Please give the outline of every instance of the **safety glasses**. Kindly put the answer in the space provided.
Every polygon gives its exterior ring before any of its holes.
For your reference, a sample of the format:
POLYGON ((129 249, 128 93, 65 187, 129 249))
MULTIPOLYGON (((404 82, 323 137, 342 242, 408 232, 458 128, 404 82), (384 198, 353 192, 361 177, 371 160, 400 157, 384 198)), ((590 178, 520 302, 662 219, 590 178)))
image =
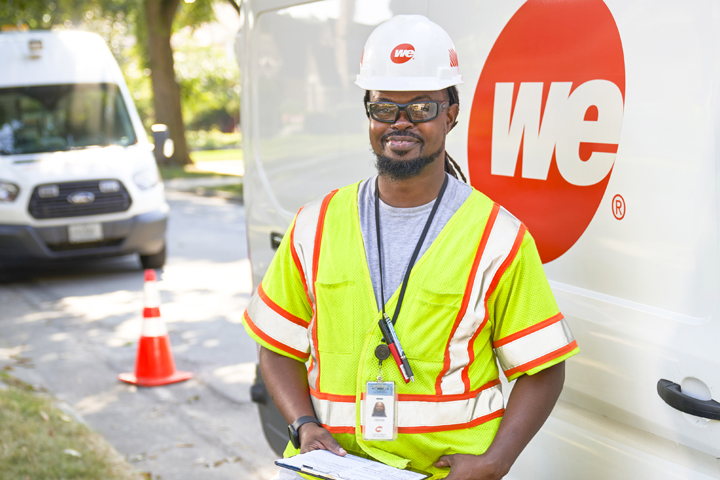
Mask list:
POLYGON ((423 101, 421 102, 414 102, 406 104, 399 104, 391 102, 373 102, 367 104, 368 113, 374 120, 385 123, 395 123, 398 119, 401 111, 405 111, 410 121, 414 123, 418 123, 430 121, 436 118, 441 110, 447 107, 448 102, 430 101, 423 101))

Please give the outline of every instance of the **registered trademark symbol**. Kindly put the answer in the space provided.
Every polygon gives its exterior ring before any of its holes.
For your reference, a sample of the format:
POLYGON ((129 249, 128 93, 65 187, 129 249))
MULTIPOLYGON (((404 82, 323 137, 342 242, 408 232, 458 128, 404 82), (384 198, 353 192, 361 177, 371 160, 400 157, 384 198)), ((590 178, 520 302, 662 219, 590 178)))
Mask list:
POLYGON ((612 210, 613 214, 617 220, 621 220, 624 218, 626 210, 625 199, 620 195, 618 194, 613 197, 612 204, 612 210))

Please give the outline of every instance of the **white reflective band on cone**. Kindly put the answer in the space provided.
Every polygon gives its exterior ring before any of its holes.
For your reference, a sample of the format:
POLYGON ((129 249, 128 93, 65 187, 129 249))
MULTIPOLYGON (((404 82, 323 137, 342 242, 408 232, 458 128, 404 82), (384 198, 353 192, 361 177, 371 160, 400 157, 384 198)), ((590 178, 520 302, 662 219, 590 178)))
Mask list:
POLYGON ((159 337, 167 335, 168 333, 165 323, 162 319, 158 317, 159 318, 148 318, 144 319, 143 323, 142 334, 143 337, 159 337))
POLYGON ((147 281, 144 285, 144 304, 145 308, 156 308, 160 307, 161 300, 159 290, 156 281, 147 281))
POLYGON ((529 334, 504 345, 495 348, 495 352, 504 371, 510 370, 553 352, 571 343, 574 339, 569 327, 565 319, 561 320, 542 329, 529 334))

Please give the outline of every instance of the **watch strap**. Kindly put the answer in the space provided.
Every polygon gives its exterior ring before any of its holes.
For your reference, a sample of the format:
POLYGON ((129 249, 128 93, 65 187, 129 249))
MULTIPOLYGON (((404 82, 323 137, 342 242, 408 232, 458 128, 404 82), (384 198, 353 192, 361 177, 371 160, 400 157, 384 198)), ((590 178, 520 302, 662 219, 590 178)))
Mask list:
POLYGON ((290 440, 295 448, 300 448, 299 428, 303 425, 307 423, 314 423, 322 427, 322 425, 318 419, 312 416, 303 416, 299 418, 288 428, 290 436, 290 440))

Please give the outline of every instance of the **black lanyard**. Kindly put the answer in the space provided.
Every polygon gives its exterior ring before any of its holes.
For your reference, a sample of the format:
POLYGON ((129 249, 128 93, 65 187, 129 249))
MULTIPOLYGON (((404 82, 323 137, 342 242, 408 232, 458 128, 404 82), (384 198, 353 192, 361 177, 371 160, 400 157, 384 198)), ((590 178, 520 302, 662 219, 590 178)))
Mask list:
MULTIPOLYGON (((423 244, 437 210, 441 202, 448 183, 448 177, 446 174, 444 181, 430 213, 406 270, 399 295, 396 308, 393 315, 392 322, 394 325, 398 318, 411 271, 423 244)), ((379 261, 380 279, 381 301, 383 317, 385 316, 385 307, 383 277, 383 260, 381 248, 382 242, 380 229, 379 210, 379 193, 378 178, 376 178, 375 193, 375 217, 377 241, 379 261)))

